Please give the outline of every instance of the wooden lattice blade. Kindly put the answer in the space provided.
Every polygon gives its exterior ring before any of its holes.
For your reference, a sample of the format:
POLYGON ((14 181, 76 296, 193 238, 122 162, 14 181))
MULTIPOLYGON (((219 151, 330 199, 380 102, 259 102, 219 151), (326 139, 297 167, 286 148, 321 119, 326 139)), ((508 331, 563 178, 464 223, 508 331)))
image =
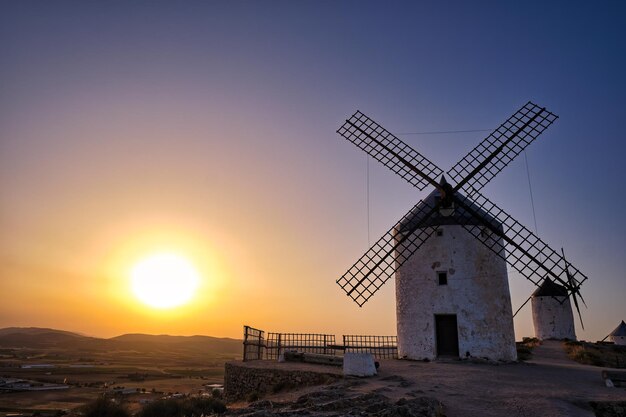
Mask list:
POLYGON ((572 288, 570 282, 575 282, 577 289, 588 278, 569 263, 565 265, 563 257, 551 248, 532 232, 478 192, 475 192, 470 199, 458 193, 454 194, 454 201, 478 219, 482 220, 480 225, 464 224, 463 227, 487 247, 506 261, 523 276, 538 286, 543 278, 547 276, 567 288, 569 293, 579 290, 572 288))
POLYGON ((559 117, 529 101, 496 129, 446 173, 456 185, 455 190, 464 192, 468 195, 472 195, 474 191, 479 191, 559 117))
POLYGON ((428 184, 438 186, 437 180, 444 172, 425 157, 358 110, 337 130, 340 135, 360 148, 414 186, 421 190, 428 184))
POLYGON ((562 247, 561 251, 565 265, 565 270, 567 275, 569 287, 567 290, 571 292, 571 296, 578 314, 582 329, 584 330, 584 324, 577 297, 580 297, 581 300, 586 307, 586 304, 580 292, 580 285, 577 281, 571 274, 569 270, 570 265, 568 261, 566 260, 564 250, 562 247))
POLYGON ((409 259, 434 232, 435 228, 431 226, 424 226, 429 218, 436 214, 436 207, 425 201, 420 201, 399 221, 374 244, 342 277, 337 280, 337 284, 361 307, 381 286, 391 278, 397 269, 409 259))

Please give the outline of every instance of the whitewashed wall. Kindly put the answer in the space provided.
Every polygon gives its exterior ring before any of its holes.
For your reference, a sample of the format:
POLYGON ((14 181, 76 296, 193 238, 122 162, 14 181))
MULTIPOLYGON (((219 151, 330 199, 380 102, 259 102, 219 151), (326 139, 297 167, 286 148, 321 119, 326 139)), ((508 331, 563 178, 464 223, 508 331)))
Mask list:
POLYGON ((432 235, 424 244, 396 273, 397 323, 399 356, 417 360, 436 358, 435 314, 456 314, 459 339, 459 353, 461 357, 469 356, 509 361, 517 359, 510 295, 505 261, 491 251, 459 225, 438 226, 443 230, 443 236, 432 235), (448 271, 448 285, 438 286, 437 271, 448 271))
POLYGON ((531 301, 533 321, 536 337, 541 340, 554 339, 567 339, 576 340, 576 336, 574 324, 574 319, 570 302, 569 297, 562 297, 541 296, 539 297, 532 297, 531 301), (563 301, 562 305, 559 301, 563 301))

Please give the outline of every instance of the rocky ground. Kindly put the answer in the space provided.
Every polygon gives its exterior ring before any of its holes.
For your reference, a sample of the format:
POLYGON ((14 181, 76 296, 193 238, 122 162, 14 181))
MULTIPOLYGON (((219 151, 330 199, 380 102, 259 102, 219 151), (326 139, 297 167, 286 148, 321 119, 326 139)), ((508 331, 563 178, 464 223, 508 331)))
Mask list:
POLYGON ((379 392, 360 392, 353 388, 363 385, 366 381, 348 380, 305 393, 292 401, 281 401, 263 400, 251 403, 248 407, 229 411, 228 415, 240 417, 290 417, 310 415, 322 417, 349 416, 412 417, 436 417, 444 415, 442 404, 436 399, 416 394, 395 401, 379 392))
MULTIPOLYGON (((625 416, 620 410, 626 400, 626 388, 607 388, 601 376, 602 368, 578 364, 567 357, 561 342, 546 342, 534 350, 532 359, 523 363, 496 364, 476 361, 449 361, 421 362, 397 360, 382 360, 378 376, 361 379, 344 379, 329 385, 291 390, 266 396, 258 403, 233 405, 241 407, 228 412, 235 416, 336 416, 341 415, 364 416, 376 415, 393 416, 505 417, 612 417, 625 416), (606 403, 618 404, 616 413, 600 411, 606 403)), ((285 368, 298 365, 273 363, 265 365, 285 368)))

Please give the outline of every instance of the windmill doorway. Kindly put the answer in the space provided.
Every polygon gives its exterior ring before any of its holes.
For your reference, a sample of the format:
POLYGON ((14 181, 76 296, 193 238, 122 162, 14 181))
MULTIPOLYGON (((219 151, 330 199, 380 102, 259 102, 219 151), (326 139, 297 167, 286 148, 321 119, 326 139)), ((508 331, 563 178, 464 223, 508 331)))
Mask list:
POLYGON ((436 342, 437 356, 448 356, 459 357, 458 335, 457 320, 456 315, 448 314, 443 315, 435 315, 436 342))

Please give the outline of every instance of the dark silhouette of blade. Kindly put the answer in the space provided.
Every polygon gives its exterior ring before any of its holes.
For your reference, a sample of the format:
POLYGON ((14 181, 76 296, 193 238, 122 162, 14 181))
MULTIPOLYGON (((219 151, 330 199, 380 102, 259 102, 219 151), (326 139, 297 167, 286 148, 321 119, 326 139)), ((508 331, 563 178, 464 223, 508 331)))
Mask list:
POLYGON ((577 298, 577 294, 582 299, 580 300, 584 302, 580 293, 580 284, 572 276, 569 271, 569 264, 565 257, 564 250, 565 249, 561 248, 564 264, 565 262, 565 270, 568 280, 568 285, 567 287, 571 294, 573 301, 578 313, 582 329, 584 330, 584 324, 582 319, 582 315, 580 309, 577 298))
POLYGON ((580 309, 576 296, 576 292, 572 292, 572 298, 573 300, 578 314, 582 329, 584 330, 584 324, 582 319, 582 315, 580 309))
MULTIPOLYGON (((533 233, 477 191, 471 200, 457 193, 452 194, 454 201, 481 223, 461 225, 487 247, 506 261, 523 276, 538 286, 540 285, 541 277, 547 275, 555 281, 568 288, 566 268, 562 266, 561 256, 533 233), (488 215, 480 214, 475 206, 488 215)), ((580 285, 588 278, 570 264, 571 275, 580 285)))
POLYGON ((474 191, 479 191, 557 119, 556 115, 546 110, 529 101, 501 125, 448 171, 448 175, 457 184, 454 191, 463 190, 470 197, 474 191))
POLYGON ((361 307, 395 272, 400 266, 405 263, 435 231, 435 227, 427 226, 427 221, 434 215, 438 208, 437 204, 433 206, 421 200, 399 221, 372 246, 342 277, 337 280, 337 284, 361 307))
POLYGON ((513 318, 516 317, 516 316, 522 309, 532 298, 532 293, 527 299, 516 311, 513 315, 513 318))
POLYGON ((438 187, 437 180, 444 172, 425 157, 358 110, 336 131, 338 133, 377 160, 420 190, 424 189, 429 184, 438 187))

